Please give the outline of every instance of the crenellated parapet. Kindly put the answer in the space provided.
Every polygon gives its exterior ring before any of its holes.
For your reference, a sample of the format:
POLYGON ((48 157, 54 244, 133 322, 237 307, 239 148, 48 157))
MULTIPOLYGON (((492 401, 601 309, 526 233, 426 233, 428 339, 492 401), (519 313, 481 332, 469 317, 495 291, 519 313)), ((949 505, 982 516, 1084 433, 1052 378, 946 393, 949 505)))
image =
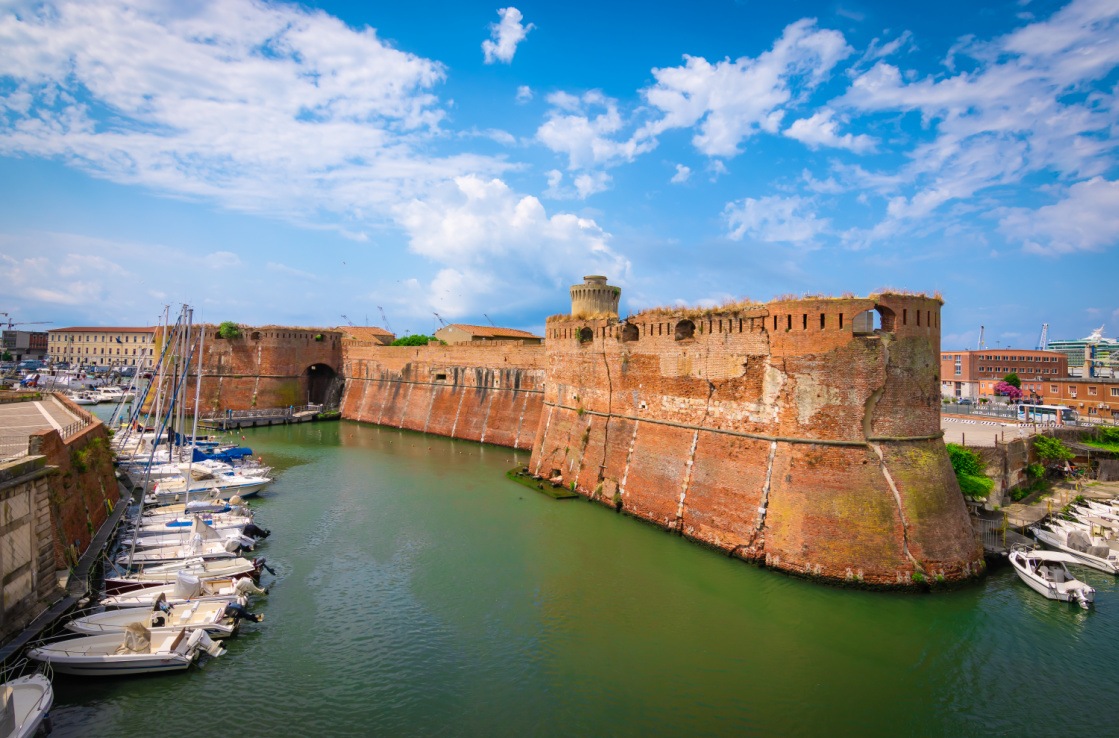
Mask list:
POLYGON ((531 468, 607 504, 735 555, 808 576, 891 585, 966 578, 983 570, 982 557, 942 442, 939 424, 939 372, 940 299, 920 295, 882 294, 859 298, 812 298, 743 304, 708 310, 649 310, 624 319, 553 316, 545 328, 548 378, 531 468))

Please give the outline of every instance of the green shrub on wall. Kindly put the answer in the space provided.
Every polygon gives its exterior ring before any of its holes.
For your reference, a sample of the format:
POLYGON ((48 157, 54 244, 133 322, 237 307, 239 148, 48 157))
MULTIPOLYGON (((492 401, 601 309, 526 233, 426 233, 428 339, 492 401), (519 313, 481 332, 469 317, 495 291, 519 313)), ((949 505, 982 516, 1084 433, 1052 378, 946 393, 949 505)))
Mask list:
POLYGON ((985 475, 984 464, 977 453, 960 445, 949 443, 946 445, 950 460, 961 489, 964 495, 973 498, 982 498, 987 496, 993 488, 994 482, 985 475))
POLYGON ((240 336, 241 332, 238 324, 231 321, 226 321, 219 324, 218 334, 221 339, 234 339, 240 336))

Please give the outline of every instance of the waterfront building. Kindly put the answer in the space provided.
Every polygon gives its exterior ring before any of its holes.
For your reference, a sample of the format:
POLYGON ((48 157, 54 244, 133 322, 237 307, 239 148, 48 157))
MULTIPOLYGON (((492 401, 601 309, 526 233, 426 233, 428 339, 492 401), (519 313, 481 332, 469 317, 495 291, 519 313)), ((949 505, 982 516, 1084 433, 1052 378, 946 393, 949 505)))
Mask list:
MULTIPOLYGON (((1063 377, 1039 383, 1040 389, 1026 393, 1026 397, 1048 405, 1063 405, 1075 410, 1081 419, 1114 422, 1119 421, 1119 378, 1105 377, 1063 377)), ((1026 383, 1022 384, 1025 392, 1026 383)))
POLYGON ((435 332, 434 337, 448 344, 475 343, 515 340, 522 341, 527 344, 539 344, 543 342, 543 337, 522 330, 492 326, 480 326, 464 324, 452 324, 443 327, 435 332))
POLYGON ((1023 392, 1029 397, 1031 391, 1040 394, 1044 381, 1065 378, 1069 375, 1069 361, 1066 355, 1051 351, 1012 349, 984 349, 954 352, 942 352, 940 371, 942 396, 958 399, 978 399, 982 397, 992 398, 996 396, 994 388, 1007 374, 1016 373, 1021 381, 1023 392))
POLYGON ((48 330, 48 351, 53 363, 65 362, 74 367, 85 366, 114 367, 139 366, 152 359, 156 331, 155 327, 70 327, 48 330))
POLYGON ((2 334, 3 351, 9 353, 14 361, 20 361, 34 359, 44 359, 47 354, 48 346, 47 333, 42 331, 4 330, 2 334))

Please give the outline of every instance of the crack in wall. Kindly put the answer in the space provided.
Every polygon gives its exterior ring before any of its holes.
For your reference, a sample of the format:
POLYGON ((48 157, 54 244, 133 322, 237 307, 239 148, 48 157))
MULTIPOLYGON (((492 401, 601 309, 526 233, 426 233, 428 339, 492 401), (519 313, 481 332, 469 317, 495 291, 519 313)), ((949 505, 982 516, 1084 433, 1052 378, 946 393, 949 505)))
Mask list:
POLYGON ((514 443, 513 447, 515 450, 519 449, 519 439, 523 426, 524 417, 527 410, 528 395, 526 394, 523 401, 521 411, 518 419, 518 423, 514 439, 514 443))
POLYGON ((619 494, 624 497, 631 460, 636 443, 637 433, 641 423, 633 422, 633 431, 626 458, 625 466, 622 479, 619 488, 619 494))
POLYGON ((403 424, 406 417, 410 401, 410 398, 414 385, 410 385, 403 404, 398 428, 403 428, 403 424))
POLYGON ((758 520, 748 546, 751 547, 755 546, 757 540, 763 529, 765 524, 768 506, 768 498, 771 487, 772 475, 777 447, 777 442, 772 440, 769 451, 765 479, 763 486, 761 503, 758 508, 758 520))
POLYGON ((613 398, 612 377, 610 370, 610 364, 606 356, 605 337, 603 337, 602 350, 601 354, 607 378, 607 416, 604 423, 604 432, 602 456, 601 462, 598 469, 597 480, 600 481, 604 480, 607 459, 609 436, 610 422, 612 414, 612 402, 613 398))
MULTIPOLYGON (((683 532, 683 516, 686 497, 689 490, 694 469, 696 452, 698 447, 699 429, 695 429, 693 439, 686 465, 685 476, 683 483, 674 525, 678 531, 683 532)), ((704 359, 704 378, 708 386, 708 393, 705 403, 704 413, 700 423, 705 424, 709 416, 711 403, 716 387, 710 379, 710 340, 704 344, 707 350, 704 359)))
POLYGON ((550 406, 545 424, 544 431, 541 440, 537 466, 534 473, 539 476, 540 472, 540 468, 544 460, 547 437, 550 427, 554 406, 550 406))
POLYGON ((480 441, 481 443, 485 443, 486 434, 494 397, 494 393, 489 393, 485 416, 483 422, 483 426, 480 441))
POLYGON ((451 437, 455 437, 458 422, 464 400, 467 393, 467 387, 464 385, 460 387, 460 400, 457 406, 455 416, 452 427, 451 437))
POLYGON ((425 422, 423 428, 423 432, 426 433, 429 426, 430 420, 434 406, 435 398, 439 391, 438 389, 431 391, 430 398, 429 407, 425 418, 425 422))

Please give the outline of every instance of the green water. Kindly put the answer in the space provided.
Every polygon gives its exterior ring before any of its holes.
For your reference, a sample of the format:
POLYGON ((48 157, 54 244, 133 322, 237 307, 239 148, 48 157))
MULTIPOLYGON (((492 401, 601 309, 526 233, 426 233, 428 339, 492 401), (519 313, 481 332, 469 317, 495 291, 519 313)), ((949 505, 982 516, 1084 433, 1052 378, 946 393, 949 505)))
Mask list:
POLYGON ((526 452, 344 422, 263 428, 246 432, 248 443, 276 468, 278 480, 256 504, 259 522, 274 534, 259 550, 277 570, 271 593, 257 608, 267 619, 226 643, 229 653, 185 674, 95 681, 56 676, 55 735, 280 735, 997 735, 1115 734, 1114 698, 1119 692, 1119 589, 1114 578, 1086 570, 1081 576, 1098 589, 1096 611, 1085 612, 1045 600, 1022 585, 1008 568, 995 568, 981 584, 939 595, 882 594, 816 585, 732 560, 583 500, 557 501, 504 479, 503 471, 528 459, 526 452))

